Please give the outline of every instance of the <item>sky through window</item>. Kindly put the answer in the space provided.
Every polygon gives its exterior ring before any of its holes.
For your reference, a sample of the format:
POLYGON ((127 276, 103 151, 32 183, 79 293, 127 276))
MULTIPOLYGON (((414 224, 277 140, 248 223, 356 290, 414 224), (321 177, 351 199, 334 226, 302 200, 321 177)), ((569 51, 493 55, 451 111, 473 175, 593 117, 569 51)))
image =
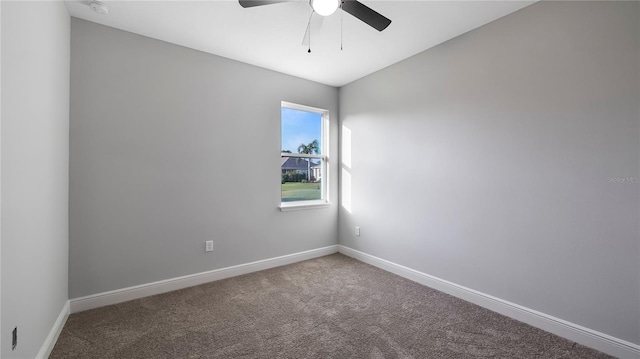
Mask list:
POLYGON ((307 145, 316 139, 320 147, 318 153, 322 154, 322 114, 282 107, 281 114, 282 122, 282 146, 281 150, 285 151, 287 150, 293 153, 298 153, 298 147, 302 144, 307 145))

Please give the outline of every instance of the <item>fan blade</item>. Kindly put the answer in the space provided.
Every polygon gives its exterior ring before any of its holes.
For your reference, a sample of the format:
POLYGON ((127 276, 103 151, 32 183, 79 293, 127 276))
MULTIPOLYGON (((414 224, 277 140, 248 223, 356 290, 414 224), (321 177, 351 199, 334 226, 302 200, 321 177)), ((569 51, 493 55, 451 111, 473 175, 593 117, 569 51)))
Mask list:
POLYGON ((244 8, 246 8, 258 6, 268 5, 286 2, 295 1, 293 0, 239 0, 239 4, 244 8))
POLYGON ((318 34, 324 20, 324 16, 317 15, 314 11, 310 17, 310 21, 307 27, 302 43, 303 46, 309 46, 310 36, 310 32, 314 37, 318 34))
POLYGON ((365 5, 356 0, 344 0, 342 4, 342 9, 367 24, 379 31, 382 31, 390 25, 391 20, 382 15, 365 5))

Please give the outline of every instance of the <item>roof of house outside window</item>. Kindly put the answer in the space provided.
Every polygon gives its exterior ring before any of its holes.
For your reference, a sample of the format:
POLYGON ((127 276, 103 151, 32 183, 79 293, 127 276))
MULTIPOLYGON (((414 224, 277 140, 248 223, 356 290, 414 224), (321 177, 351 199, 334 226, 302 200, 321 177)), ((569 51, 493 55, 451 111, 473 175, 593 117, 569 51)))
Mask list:
MULTIPOLYGON (((286 170, 294 170, 305 171, 308 169, 307 164, 308 159, 301 158, 285 157, 281 157, 281 169, 286 170)), ((320 166, 320 163, 316 163, 311 160, 311 167, 316 167, 320 166)))

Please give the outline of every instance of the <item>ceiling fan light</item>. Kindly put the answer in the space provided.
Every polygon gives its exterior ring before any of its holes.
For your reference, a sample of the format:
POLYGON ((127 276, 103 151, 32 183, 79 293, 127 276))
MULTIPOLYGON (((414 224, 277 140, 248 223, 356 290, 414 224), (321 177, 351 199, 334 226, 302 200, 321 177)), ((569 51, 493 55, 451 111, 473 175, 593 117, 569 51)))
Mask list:
POLYGON ((100 14, 100 15, 104 15, 108 14, 109 10, 109 7, 105 4, 99 1, 91 1, 88 5, 94 12, 100 14))
POLYGON ((315 12, 322 16, 328 16, 332 14, 336 11, 339 6, 339 0, 311 0, 311 6, 315 12))

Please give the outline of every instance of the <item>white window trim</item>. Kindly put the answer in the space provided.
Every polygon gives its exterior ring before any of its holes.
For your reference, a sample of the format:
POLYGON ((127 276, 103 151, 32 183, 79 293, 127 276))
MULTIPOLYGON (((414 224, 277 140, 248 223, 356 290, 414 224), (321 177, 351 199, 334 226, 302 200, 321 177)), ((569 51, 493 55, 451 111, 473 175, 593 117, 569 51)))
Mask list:
POLYGON ((285 202, 281 202, 280 209, 282 212, 302 210, 312 209, 327 208, 332 204, 328 201, 320 200, 315 200, 313 201, 307 201, 285 202))
MULTIPOLYGON (((329 132, 330 122, 328 110, 282 101, 280 108, 288 108, 303 111, 317 113, 322 115, 322 142, 321 146, 323 154, 322 155, 290 153, 280 153, 280 158, 284 157, 305 158, 313 158, 322 159, 322 172, 321 191, 323 198, 319 200, 286 202, 280 202, 280 210, 284 212, 289 211, 327 208, 332 204, 329 200, 330 196, 330 192, 329 179, 330 179, 329 166, 330 153, 329 152, 329 132)), ((282 145, 282 137, 279 144, 282 145)))
POLYGON ((326 159, 326 156, 322 155, 309 154, 291 153, 282 153, 281 151, 281 157, 285 157, 302 158, 309 158, 326 159))

